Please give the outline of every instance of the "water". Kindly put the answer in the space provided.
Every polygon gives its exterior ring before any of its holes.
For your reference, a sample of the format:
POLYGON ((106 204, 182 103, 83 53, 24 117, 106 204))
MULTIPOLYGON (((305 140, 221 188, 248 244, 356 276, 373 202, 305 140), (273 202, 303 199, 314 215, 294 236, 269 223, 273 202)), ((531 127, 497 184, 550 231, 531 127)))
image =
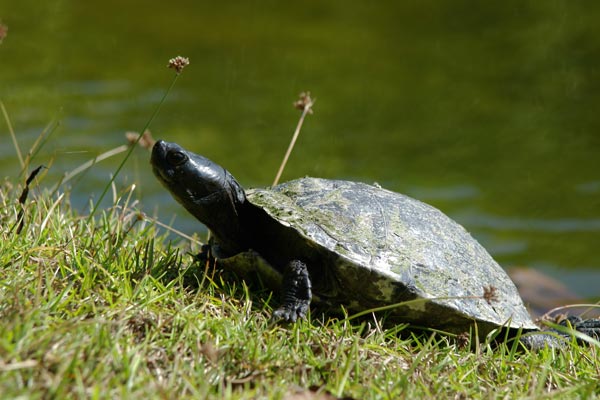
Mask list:
MULTIPOLYGON (((38 2, 28 1, 0 3, 0 18, 10 31, 0 47, 0 99, 4 102, 23 150, 28 150, 42 130, 54 120, 60 123, 32 164, 53 164, 41 186, 53 186, 64 173, 97 155, 124 143, 124 132, 142 129, 171 81, 173 72, 165 68, 168 59, 177 55, 189 56, 191 64, 181 75, 151 128, 156 137, 174 141, 225 165, 246 187, 271 184, 300 113, 290 106, 300 91, 310 90, 317 101, 284 174, 284 180, 307 175, 375 182, 432 204, 462 223, 503 266, 522 265, 538 268, 566 282, 571 289, 589 298, 599 296, 600 258, 596 252, 600 237, 600 77, 597 66, 600 61, 600 4, 581 4, 567 1, 510 1, 496 4, 461 1, 356 2, 336 1, 275 2, 247 1, 221 3, 190 1, 163 3, 102 1, 95 4, 73 1, 38 2)), ((138 198, 146 211, 168 222, 176 213, 175 225, 190 233, 198 226, 179 209, 151 175, 147 153, 139 149, 118 178, 119 188, 136 182, 138 198)), ((96 165, 80 179, 71 181, 74 204, 85 211, 89 197, 96 198, 122 158, 116 157, 96 165)), ((14 180, 20 170, 4 121, 0 122, 0 164, 4 175, 14 180)))

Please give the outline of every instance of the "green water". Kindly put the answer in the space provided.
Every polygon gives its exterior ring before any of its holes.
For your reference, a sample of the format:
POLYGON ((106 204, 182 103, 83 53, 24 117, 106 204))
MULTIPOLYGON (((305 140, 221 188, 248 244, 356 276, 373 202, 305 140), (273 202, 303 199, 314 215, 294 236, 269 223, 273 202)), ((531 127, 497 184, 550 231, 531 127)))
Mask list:
MULTIPOLYGON (((285 172, 284 180, 308 175, 374 182, 433 204, 466 226, 502 265, 528 265, 564 279, 573 290, 592 297, 599 295, 600 261, 597 250, 600 241, 600 3, 564 1, 414 1, 364 2, 330 1, 281 2, 269 1, 202 2, 32 1, 0 2, 0 19, 10 29, 0 48, 0 98, 5 104, 22 149, 27 150, 47 124, 60 123, 32 164, 53 164, 41 186, 53 186, 63 174, 98 154, 124 143, 124 132, 142 129, 174 75, 165 67, 168 59, 179 54, 190 58, 192 64, 184 71, 150 129, 156 137, 178 142, 223 164, 246 186, 268 185, 272 181, 299 115, 291 106, 299 92, 309 89, 317 100, 285 172)), ((154 180, 148 166, 148 154, 139 149, 117 180, 119 187, 135 182, 142 207, 167 222, 176 213, 176 225, 189 232, 197 227, 154 180)), ((95 199, 120 161, 120 156, 95 166, 82 178, 71 182, 74 204, 84 210, 90 197, 95 199)), ((16 181, 20 168, 3 118, 0 122, 0 164, 4 175, 16 181)))

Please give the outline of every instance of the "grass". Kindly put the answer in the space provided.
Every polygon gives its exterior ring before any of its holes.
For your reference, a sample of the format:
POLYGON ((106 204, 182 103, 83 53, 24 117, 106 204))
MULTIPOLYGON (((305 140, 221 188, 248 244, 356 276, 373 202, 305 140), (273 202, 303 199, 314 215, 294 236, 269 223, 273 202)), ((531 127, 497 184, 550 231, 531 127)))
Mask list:
MULTIPOLYGON (((218 273, 206 275, 204 266, 194 262, 184 242, 172 244, 136 207, 132 187, 117 193, 113 181, 127 159, 129 152, 106 186, 102 198, 112 187, 113 207, 99 210, 97 201, 86 215, 79 215, 70 207, 68 193, 60 192, 60 182, 52 192, 29 187, 29 201, 22 195, 24 188, 5 181, 0 188, 0 390, 2 399, 91 398, 127 398, 310 399, 495 398, 600 398, 600 347, 573 345, 562 350, 516 351, 516 346, 477 344, 462 347, 437 333, 412 334, 403 325, 383 330, 379 319, 339 319, 318 315, 290 326, 269 324, 272 309, 269 292, 248 288, 243 282, 227 279, 218 273)), ((10 128, 17 153, 26 168, 14 134, 10 128)), ((302 120, 312 105, 311 100, 303 106, 302 120)), ((280 169, 279 176, 294 145, 290 146, 280 169)), ((145 128, 144 133, 164 100, 166 93, 145 128)), ((98 158, 80 168, 90 168, 98 158)), ((111 154, 125 150, 117 147, 111 154)), ((293 139, 297 138, 301 120, 293 139)))
POLYGON ((124 191, 109 209, 103 210, 93 219, 77 214, 69 207, 68 196, 36 191, 28 204, 24 229, 18 236, 11 228, 17 220, 18 191, 5 182, 1 192, 0 307, 0 388, 3 398, 291 398, 326 399, 344 397, 357 399, 402 398, 584 398, 599 397, 600 357, 597 347, 572 346, 561 351, 519 352, 502 345, 495 349, 483 342, 475 351, 458 347, 442 335, 407 335, 402 328, 382 330, 376 320, 357 322, 314 315, 310 320, 289 326, 269 326, 269 293, 249 290, 242 282, 224 281, 218 274, 209 279, 182 246, 174 246, 138 213, 130 202, 131 191, 124 191))

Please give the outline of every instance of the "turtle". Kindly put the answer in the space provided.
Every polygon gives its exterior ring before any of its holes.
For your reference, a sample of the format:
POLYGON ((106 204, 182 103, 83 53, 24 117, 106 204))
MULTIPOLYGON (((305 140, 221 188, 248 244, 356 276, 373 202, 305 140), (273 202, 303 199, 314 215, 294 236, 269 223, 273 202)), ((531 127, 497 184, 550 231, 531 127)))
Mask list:
MULTIPOLYGON (((179 203, 211 231, 211 239, 204 249, 221 267, 230 269, 243 278, 256 273, 265 285, 281 294, 281 305, 271 313, 274 321, 293 322, 306 317, 312 301, 328 309, 344 309, 351 313, 388 307, 385 321, 395 321, 457 334, 470 331, 476 323, 478 335, 484 336, 499 327, 513 333, 541 330, 531 318, 514 284, 502 268, 480 244, 459 224, 434 207, 405 195, 361 182, 304 177, 269 188, 245 190, 228 170, 205 157, 186 150, 177 144, 158 140, 153 147, 150 161, 155 176, 179 203)), ((521 335, 523 345, 532 348, 563 346, 556 334, 521 335)), ((600 331, 600 321, 571 319, 571 323, 580 331, 597 336, 600 331)))

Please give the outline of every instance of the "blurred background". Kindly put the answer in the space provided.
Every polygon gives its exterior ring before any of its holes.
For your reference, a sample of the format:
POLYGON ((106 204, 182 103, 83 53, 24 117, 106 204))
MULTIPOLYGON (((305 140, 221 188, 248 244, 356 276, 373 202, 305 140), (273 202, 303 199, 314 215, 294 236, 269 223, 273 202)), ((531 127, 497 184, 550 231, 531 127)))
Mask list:
MULTIPOLYGON (((27 151, 47 125, 59 124, 31 164, 53 164, 40 186, 52 188, 64 174, 100 154, 125 143, 125 131, 141 131, 173 79, 174 71, 165 68, 169 59, 180 54, 191 59, 150 128, 154 137, 176 142, 227 167, 244 186, 266 186, 272 183, 300 113, 291 106, 300 92, 308 90, 317 99, 313 115, 309 115, 282 179, 287 180, 307 175, 372 182, 430 203, 464 225, 504 267, 523 266, 563 282, 572 293, 592 300, 600 297, 600 131, 600 3, 557 1, 451 2, 430 0, 361 2, 308 0, 300 2, 252 1, 88 2, 69 0, 42 2, 27 0, 0 3, 0 21, 9 29, 0 47, 0 95, 23 151, 27 151)), ((117 178, 119 189, 134 183, 142 210, 190 234, 200 226, 178 206, 152 176, 148 152, 140 147, 117 178)), ((100 163, 68 183, 73 205, 83 213, 89 212, 89 199, 96 200, 123 157, 123 153, 100 163)), ((0 177, 19 183, 20 166, 3 117, 0 123, 0 177)))

